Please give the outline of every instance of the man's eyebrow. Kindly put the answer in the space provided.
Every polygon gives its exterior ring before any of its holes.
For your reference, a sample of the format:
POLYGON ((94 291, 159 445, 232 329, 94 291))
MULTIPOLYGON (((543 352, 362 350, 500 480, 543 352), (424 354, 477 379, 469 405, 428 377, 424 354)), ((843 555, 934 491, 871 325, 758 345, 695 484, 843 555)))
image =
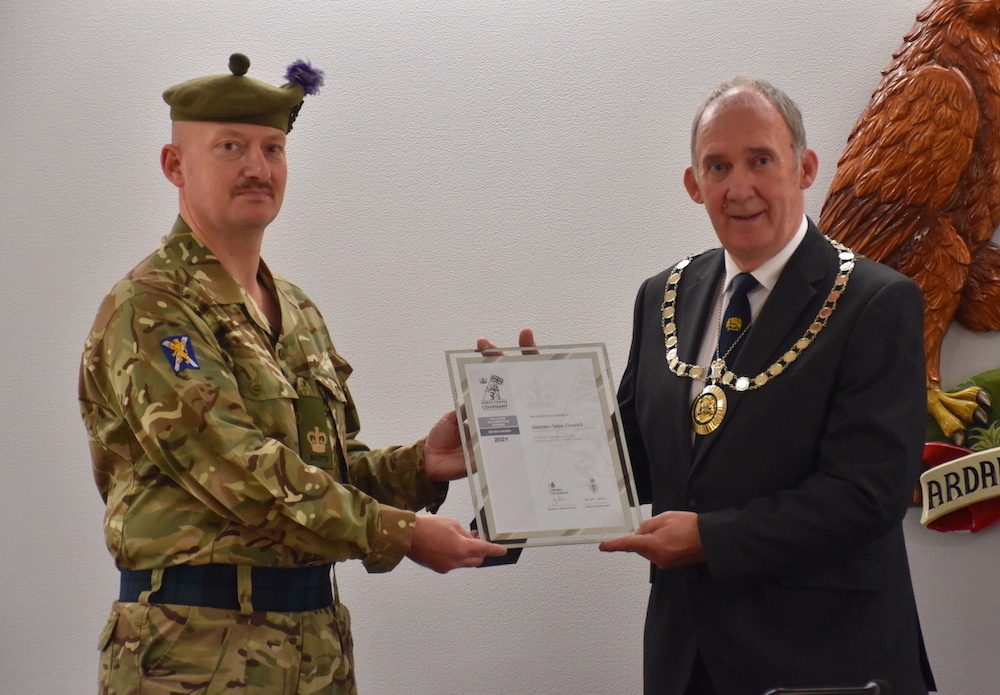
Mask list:
POLYGON ((226 127, 222 127, 217 130, 216 132, 216 136, 238 137, 245 137, 243 133, 238 130, 234 128, 226 127))
MULTIPOLYGON (((218 139, 231 138, 245 140, 249 137, 243 132, 235 128, 223 126, 215 132, 214 138, 218 139)), ((269 134, 261 139, 268 144, 278 144, 283 145, 287 141, 282 137, 282 133, 279 131, 272 135, 269 134)))

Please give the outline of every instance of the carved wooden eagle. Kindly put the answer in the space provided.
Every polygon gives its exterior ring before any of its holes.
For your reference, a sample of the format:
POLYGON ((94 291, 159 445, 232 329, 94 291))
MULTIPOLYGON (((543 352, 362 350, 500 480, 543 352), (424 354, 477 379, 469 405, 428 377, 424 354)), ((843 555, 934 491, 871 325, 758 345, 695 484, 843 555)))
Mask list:
POLYGON ((972 331, 1000 331, 1000 247, 991 241, 1000 220, 1000 0, 936 0, 921 12, 892 59, 848 138, 820 216, 820 229, 858 252, 914 278, 925 297, 925 340, 928 410, 948 437, 959 439, 972 421, 985 422, 989 396, 978 388, 947 394, 941 389, 940 362, 942 341, 953 320, 972 331))

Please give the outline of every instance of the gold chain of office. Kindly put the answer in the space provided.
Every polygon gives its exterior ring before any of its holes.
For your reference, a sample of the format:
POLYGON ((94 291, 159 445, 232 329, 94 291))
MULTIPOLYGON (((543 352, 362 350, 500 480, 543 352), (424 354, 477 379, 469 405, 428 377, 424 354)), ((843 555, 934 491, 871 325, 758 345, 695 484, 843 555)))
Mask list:
POLYGON ((736 391, 754 390, 763 386, 786 370, 816 338, 828 322, 846 288, 857 257, 850 249, 834 240, 826 238, 837 251, 841 263, 832 288, 815 318, 803 335, 774 363, 754 377, 740 376, 729 369, 724 359, 716 359, 707 367, 684 362, 677 355, 677 331, 675 321, 677 290, 683 271, 698 254, 693 254, 675 265, 666 283, 662 308, 662 321, 668 366, 674 374, 681 377, 707 381, 713 384, 717 382, 736 391))

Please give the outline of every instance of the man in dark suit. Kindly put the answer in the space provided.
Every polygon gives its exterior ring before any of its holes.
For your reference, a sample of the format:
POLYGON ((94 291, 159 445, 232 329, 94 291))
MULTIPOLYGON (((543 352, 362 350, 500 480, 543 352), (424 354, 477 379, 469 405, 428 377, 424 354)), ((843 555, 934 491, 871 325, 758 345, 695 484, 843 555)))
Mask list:
POLYGON ((692 129, 692 164, 683 178, 690 197, 705 207, 723 248, 699 254, 644 282, 637 296, 630 358, 618 392, 622 419, 641 499, 652 504, 652 516, 631 536, 603 543, 601 550, 636 552, 654 563, 645 632, 644 680, 646 694, 760 695, 774 686, 857 686, 875 678, 889 682, 894 695, 924 694, 935 687, 922 642, 901 525, 920 468, 925 418, 921 293, 913 282, 826 239, 804 213, 804 193, 817 174, 817 154, 806 148, 801 113, 788 97, 766 82, 737 80, 720 86, 699 110, 692 129), (745 295, 743 313, 730 311, 731 294, 745 295))

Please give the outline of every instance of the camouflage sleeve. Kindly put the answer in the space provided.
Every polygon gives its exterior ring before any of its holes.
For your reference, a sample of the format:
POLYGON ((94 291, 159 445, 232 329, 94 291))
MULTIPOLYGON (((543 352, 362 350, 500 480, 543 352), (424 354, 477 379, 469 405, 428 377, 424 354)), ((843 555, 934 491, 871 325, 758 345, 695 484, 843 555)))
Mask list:
POLYGON ((193 307, 169 293, 145 293, 126 300, 111 316, 100 342, 92 346, 84 378, 94 381, 93 389, 102 393, 104 405, 127 422, 145 459, 212 513, 249 528, 287 529, 286 543, 304 542, 332 559, 363 558, 370 571, 390 570, 410 548, 414 513, 382 505, 356 487, 339 484, 329 472, 303 461, 295 447, 280 436, 265 436, 258 422, 294 421, 293 389, 278 373, 243 384, 233 370, 233 357, 224 351, 210 324, 193 307), (196 368, 177 369, 176 349, 172 359, 162 347, 174 340, 189 343, 196 368))
POLYGON ((423 439, 411 445, 390 447, 373 451, 356 439, 358 429, 353 429, 347 442, 351 482, 381 502, 403 509, 416 511, 424 508, 435 513, 444 501, 448 491, 448 482, 433 483, 424 475, 423 460, 423 439))

